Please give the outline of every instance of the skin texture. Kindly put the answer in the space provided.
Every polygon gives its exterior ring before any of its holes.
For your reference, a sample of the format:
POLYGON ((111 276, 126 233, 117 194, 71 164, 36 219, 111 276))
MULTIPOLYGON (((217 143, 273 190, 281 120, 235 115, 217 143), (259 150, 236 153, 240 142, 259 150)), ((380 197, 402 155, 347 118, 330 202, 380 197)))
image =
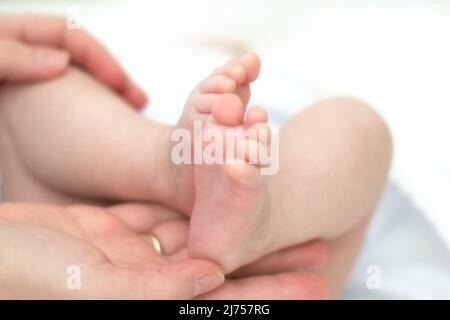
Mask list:
MULTIPOLYGON (((69 206, 41 205, 12 203, 0 205, 0 230, 2 266, 0 273, 0 298, 8 299, 189 299, 216 288, 224 280, 217 274, 222 271, 213 262, 189 259, 186 254, 187 237, 180 233, 172 232, 174 227, 183 223, 182 216, 159 206, 135 203, 103 208, 83 205, 69 206), (81 290, 69 290, 66 285, 68 277, 66 270, 71 265, 79 265, 81 272, 81 290), (163 256, 156 252, 147 237, 150 233, 157 234, 167 255, 163 256), (204 275, 209 275, 209 282, 198 281, 204 275)), ((256 271, 251 277, 229 280, 212 292, 196 297, 202 299, 307 299, 322 298, 327 294, 325 285, 319 276, 309 273, 287 272, 271 276, 267 275, 258 276, 256 271)), ((314 265, 318 260, 312 257, 321 244, 315 243, 316 248, 309 245, 295 248, 295 254, 306 252, 302 265, 314 265)), ((276 259, 287 260, 279 266, 286 269, 292 264, 294 251, 281 253, 276 259)), ((274 257, 267 257, 258 270, 266 271, 274 257)))
POLYGON ((146 104, 147 98, 140 88, 130 80, 123 69, 107 50, 95 39, 83 30, 77 29, 71 30, 67 28, 66 23, 67 19, 63 17, 35 15, 22 15, 12 16, 0 15, 0 81, 19 81, 42 80, 57 77, 63 73, 71 62, 83 68, 105 84, 116 91, 135 108, 140 109, 146 104))
MULTIPOLYGON (((233 278, 227 281, 223 287, 224 291, 214 292, 214 298, 229 297, 254 299, 258 298, 301 299, 323 298, 327 296, 327 289, 322 279, 316 275, 303 272, 299 273, 295 270, 325 264, 327 257, 327 251, 323 243, 315 241, 306 244, 292 247, 262 258, 261 263, 257 262, 240 270, 233 273, 233 278), (288 286, 284 286, 285 281, 291 284, 288 286), (283 283, 282 290, 278 289, 283 283), (248 287, 253 289, 241 290, 248 287)), ((27 175, 20 163, 14 160, 16 150, 10 149, 9 138, 7 133, 9 125, 3 123, 1 127, 2 136, 1 153, 6 195, 27 201, 52 202, 57 202, 61 204, 76 203, 102 202, 90 196, 86 197, 75 196, 46 187, 38 182, 34 177, 29 177, 23 180, 27 175), (15 182, 21 181, 21 185, 16 185, 7 181, 10 177, 15 182)), ((152 232, 160 238, 165 252, 170 253, 174 250, 180 250, 180 244, 182 239, 187 243, 188 235, 188 227, 187 222, 182 223, 178 222, 156 228, 152 232), (181 235, 185 237, 174 239, 170 234, 181 235)), ((142 218, 141 210, 127 210, 127 217, 126 222, 141 233, 148 231, 148 221, 142 218)), ((52 297, 47 289, 37 293, 42 297, 52 297)), ((11 276, 2 280, 6 282, 5 286, 15 287, 16 283, 10 283, 11 276)), ((137 116, 126 108, 120 107, 121 112, 135 117, 137 116)), ((19 294, 20 297, 27 297, 28 290, 23 289, 19 294)), ((11 109, 7 108, 1 109, 1 111, 20 111, 20 107, 11 109)), ((14 279, 26 279, 27 270, 22 270, 24 274, 14 279)), ((39 122, 39 116, 35 115, 36 117, 28 118, 34 123, 39 122)), ((33 108, 30 104, 28 110, 24 115, 32 113, 33 108)), ((109 287, 99 287, 100 292, 108 291, 109 287)), ((31 248, 28 253, 32 259, 35 250, 31 248)), ((49 275, 42 274, 43 280, 52 276, 48 269, 49 275)), ((16 260, 13 256, 17 253, 10 251, 11 255, 10 259, 16 260)), ((112 180, 114 176, 115 168, 109 175, 112 180)), ((65 297, 65 294, 58 292, 56 296, 65 297)), ((90 297, 88 292, 81 297, 90 297)), ((8 210, 7 216, 15 210, 8 210)), ((131 162, 127 156, 126 163, 131 162)), ((53 262, 58 263, 56 256, 53 262)), ((208 294, 201 298, 209 298, 208 294)), ((18 236, 10 235, 13 239, 18 236)), ((114 101, 121 101, 114 97, 114 101)), ((55 243, 59 242, 56 236, 55 243)), ((1 93, 5 93, 9 90, 5 90, 1 93)), ((31 215, 29 219, 35 219, 31 215)), ((80 153, 79 159, 83 158, 80 153)), ((32 139, 27 141, 33 143, 32 139)), ((156 213, 153 209, 152 215, 156 213)), ((146 168, 143 165, 138 167, 146 168)), ((9 243, 6 239, 4 243, 9 243)), ((27 123, 26 119, 22 118, 27 123)))
MULTIPOLYGON (((332 252, 330 264, 321 272, 330 285, 333 298, 339 295, 360 247, 371 214, 382 191, 389 168, 391 156, 391 141, 389 131, 381 118, 370 107, 355 99, 342 97, 322 101, 289 119, 282 128, 280 134, 280 172, 274 176, 262 177, 259 173, 258 165, 252 165, 244 158, 244 164, 234 165, 194 165, 194 182, 189 182, 188 165, 174 170, 180 190, 189 190, 189 184, 195 185, 195 200, 191 216, 191 228, 189 249, 192 256, 218 261, 225 271, 229 272, 270 252, 319 237, 328 240, 332 252), (185 177, 180 184, 180 171, 185 177)), ((268 131, 267 114, 262 108, 252 108, 246 113, 246 105, 250 94, 249 83, 256 80, 261 65, 257 55, 249 53, 226 64, 216 70, 196 87, 189 97, 178 125, 188 128, 193 119, 201 119, 206 123, 204 128, 227 129, 247 129, 257 125, 268 131), (239 89, 242 85, 246 86, 243 92, 239 89)), ((266 146, 259 143, 254 147, 265 150, 266 146)))
MULTIPOLYGON (((212 262, 167 256, 163 257, 155 252, 149 241, 142 235, 137 234, 128 228, 106 209, 84 206, 63 207, 40 205, 7 204, 2 206, 2 226, 0 230, 2 247, 3 265, 1 273, 2 289, 9 294, 5 298, 108 298, 153 299, 157 298, 188 299, 219 286, 224 279, 220 277, 221 269, 212 262), (81 290, 68 290, 66 286, 67 275, 66 270, 69 265, 76 265, 81 268, 81 290), (213 282, 204 284, 198 281, 205 275, 214 275, 213 282), (13 253, 20 247, 20 253, 13 253)), ((115 215, 120 214, 116 208, 115 215)))
MULTIPOLYGON (((61 207, 37 205, 9 204, 0 206, 2 243, 20 245, 23 260, 21 266, 16 262, 4 269, 0 289, 0 297, 14 298, 109 297, 126 297, 155 298, 155 291, 145 281, 136 283, 136 270, 139 266, 139 260, 146 256, 149 264, 163 264, 159 271, 165 267, 179 275, 172 278, 173 282, 159 284, 158 292, 164 292, 157 298, 168 297, 172 298, 192 296, 192 280, 199 270, 187 261, 184 274, 177 273, 181 268, 166 266, 172 262, 149 253, 150 248, 142 243, 142 234, 154 227, 152 233, 159 238, 167 254, 181 250, 187 240, 187 222, 176 219, 174 212, 158 205, 120 205, 107 209, 83 206, 75 207, 61 207), (55 279, 48 281, 52 271, 59 275, 61 270, 52 270, 67 258, 67 253, 78 248, 82 248, 79 258, 81 264, 87 263, 87 276, 95 274, 95 278, 88 282, 88 287, 72 295, 62 288, 55 279), (113 263, 114 257, 123 260, 121 244, 109 239, 122 240, 121 236, 139 244, 136 248, 142 247, 142 257, 132 255, 129 268, 121 268, 113 263), (32 266, 40 259, 31 259, 38 250, 31 245, 35 239, 54 244, 54 259, 49 259, 50 267, 38 264, 36 269, 30 270, 27 266, 32 266), (98 275, 99 265, 108 272, 98 275), (70 227, 62 222, 68 221, 76 223, 70 227), (116 227, 118 232, 111 233, 110 227, 116 227), (95 229, 93 240, 89 237, 95 229), (82 239, 72 239, 80 234, 82 239), (44 270, 41 277, 35 276, 44 270), (107 243, 101 240, 106 237, 107 243)), ((114 90, 137 109, 143 108, 147 100, 144 93, 130 81, 123 70, 105 48, 84 31, 67 29, 65 17, 30 16, 0 16, 0 83, 45 80, 59 76, 64 73, 70 62, 84 68, 99 80, 114 90)), ((203 298, 285 298, 323 298, 326 294, 326 288, 320 277, 305 273, 281 273, 287 270, 323 264, 326 259, 326 248, 321 242, 316 241, 286 249, 265 257, 249 266, 235 272, 234 277, 250 274, 254 276, 241 280, 230 280, 210 297, 207 293, 203 298), (280 271, 279 275, 261 277, 256 275, 280 271)), ((199 286, 197 282, 193 291, 195 295, 214 288, 223 280, 209 277, 209 281, 199 286)), ((17 255, 9 246, 2 251, 4 258, 16 261, 17 255)), ((30 193, 40 195, 40 201, 53 200, 50 193, 40 191, 30 193)), ((162 274, 149 271, 150 278, 158 284, 162 274)), ((30 182, 29 192, 37 185, 30 182)), ((78 199, 79 202, 91 202, 86 199, 78 199)), ((3 134, 0 141, 5 142, 3 134)), ((245 95, 245 84, 242 88, 245 95)))
MULTIPOLYGON (((63 79, 43 84, 24 86, 9 86, 0 97, 1 110, 5 124, 2 162, 4 167, 5 191, 8 198, 17 201, 38 201, 42 198, 57 202, 68 203, 81 196, 88 199, 155 201, 187 214, 193 201, 185 198, 194 185, 176 171, 167 156, 170 150, 163 135, 170 134, 172 128, 141 117, 131 112, 105 88, 76 70, 71 70, 63 79), (79 91, 89 93, 87 98, 78 96, 79 91), (49 153, 41 150, 58 150, 49 153), (141 148, 145 145, 158 147, 141 148), (50 123, 49 119, 60 119, 50 123), (48 92, 63 93, 50 95, 48 92), (76 156, 78 161, 70 161, 76 156)), ((336 252, 330 252, 332 257, 346 256, 346 261, 340 260, 321 270, 323 276, 330 280, 332 296, 340 292, 355 258, 362 238, 363 225, 369 218, 384 185, 391 157, 391 145, 389 133, 382 119, 364 103, 354 99, 342 97, 325 100, 299 113, 287 121, 280 133, 280 172, 269 179, 264 187, 272 200, 265 220, 256 219, 250 230, 262 223, 266 232, 260 239, 264 240, 263 246, 256 247, 251 243, 246 244, 255 255, 253 259, 261 258, 272 252, 320 237, 325 239, 336 252), (356 239, 349 236, 354 233, 360 234, 356 239), (333 244, 339 240, 340 246, 333 244)), ((232 259, 226 262, 212 250, 194 253, 196 257, 218 261, 228 272, 251 262, 232 259)), ((241 221, 249 218, 242 214, 241 221)), ((201 227, 196 232, 200 236, 201 227)))

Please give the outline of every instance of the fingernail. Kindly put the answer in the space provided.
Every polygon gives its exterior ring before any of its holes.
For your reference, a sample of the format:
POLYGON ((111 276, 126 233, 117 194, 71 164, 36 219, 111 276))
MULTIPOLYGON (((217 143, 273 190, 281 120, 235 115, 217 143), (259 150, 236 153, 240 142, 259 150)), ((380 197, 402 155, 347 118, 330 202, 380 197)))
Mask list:
POLYGON ((68 63, 70 57, 68 53, 62 51, 49 49, 38 49, 36 53, 36 58, 35 62, 37 66, 41 69, 48 71, 54 69, 54 68, 59 69, 65 68, 68 63))
POLYGON ((197 281, 195 285, 194 292, 195 296, 208 292, 218 287, 224 283, 225 279, 224 275, 221 273, 214 273, 212 274, 208 274, 203 276, 199 279, 197 281))

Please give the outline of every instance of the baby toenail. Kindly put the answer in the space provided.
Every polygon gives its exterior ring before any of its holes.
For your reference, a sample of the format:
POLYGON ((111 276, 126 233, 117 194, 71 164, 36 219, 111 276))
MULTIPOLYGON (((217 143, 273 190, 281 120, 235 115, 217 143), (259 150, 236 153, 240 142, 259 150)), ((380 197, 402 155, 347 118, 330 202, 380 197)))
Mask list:
POLYGON ((235 82, 233 80, 229 79, 225 79, 224 84, 224 85, 226 89, 230 89, 230 90, 234 88, 235 86, 235 82))
POLYGON ((234 67, 233 65, 232 72, 236 75, 240 75, 245 73, 245 69, 240 65, 235 65, 234 67))

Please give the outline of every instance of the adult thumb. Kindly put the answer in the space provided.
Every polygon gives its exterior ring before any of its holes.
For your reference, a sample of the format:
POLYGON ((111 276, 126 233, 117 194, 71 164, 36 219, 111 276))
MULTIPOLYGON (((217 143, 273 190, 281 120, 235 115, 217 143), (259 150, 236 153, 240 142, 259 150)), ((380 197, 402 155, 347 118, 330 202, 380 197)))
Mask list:
POLYGON ((223 284, 225 280, 224 275, 218 265, 210 261, 193 259, 188 259, 183 261, 166 265, 159 270, 165 275, 163 283, 160 283, 160 287, 164 288, 163 290, 165 298, 172 299, 191 299, 196 296, 212 291, 223 284))
POLYGON ((70 57, 66 51, 52 48, 31 46, 12 39, 0 39, 0 81, 20 81, 41 80, 54 77, 62 73, 68 65, 70 57))

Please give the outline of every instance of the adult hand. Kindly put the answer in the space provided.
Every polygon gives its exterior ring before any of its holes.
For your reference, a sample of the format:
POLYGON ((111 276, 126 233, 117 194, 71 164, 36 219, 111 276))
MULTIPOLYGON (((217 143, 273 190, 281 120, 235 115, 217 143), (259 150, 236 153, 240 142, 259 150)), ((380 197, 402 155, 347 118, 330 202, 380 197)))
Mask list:
POLYGON ((140 110, 146 103, 147 99, 143 91, 129 79, 120 65, 100 43, 90 35, 81 29, 68 29, 66 23, 68 19, 61 17, 33 15, 10 16, 2 15, 0 19, 0 81, 19 81, 42 80, 55 77, 64 72, 70 61, 84 68, 94 76, 117 92, 133 106, 140 110))
MULTIPOLYGON (((275 252, 237 270, 231 274, 222 286, 196 298, 201 299, 322 299, 328 298, 328 288, 322 277, 312 272, 298 271, 313 269, 325 265, 328 258, 328 247, 321 240, 314 240, 275 252)), ((160 241, 162 250, 165 254, 174 255, 180 258, 186 258, 189 229, 189 222, 184 215, 179 215, 162 206, 155 205, 148 206, 124 204, 113 207, 109 210, 133 231, 143 234, 153 233, 160 241), (155 227, 155 221, 165 221, 155 227)))
POLYGON ((199 297, 201 299, 241 299, 248 300, 263 299, 267 300, 282 299, 324 299, 328 298, 328 286, 320 275, 312 272, 299 271, 321 266, 327 261, 327 248, 325 244, 317 240, 306 243, 287 248, 271 254, 249 265, 243 267, 234 272, 231 279, 225 281, 225 284, 218 288, 199 297))
MULTIPOLYGON (((186 250, 188 223, 184 218, 168 209, 155 205, 129 204, 114 206, 106 209, 92 206, 61 206, 18 204, 5 204, 0 206, 0 249, 3 259, 0 274, 0 296, 10 298, 154 298, 159 299, 190 298, 199 294, 201 299, 309 299, 326 298, 326 289, 322 279, 313 274, 294 272, 271 275, 261 275, 229 280, 217 289, 207 294, 202 293, 213 289, 221 284, 218 266, 208 261, 186 259, 186 250), (70 290, 66 284, 68 277, 67 268, 74 265, 81 269, 80 290, 70 290), (159 255, 149 240, 149 234, 156 235, 160 240, 165 256, 159 255)), ((247 268, 253 268, 256 273, 268 272, 271 261, 278 261, 277 270, 283 267, 296 268, 323 263, 324 253, 315 243, 297 246, 267 257, 247 268), (300 261, 296 256, 303 255, 300 261)))
MULTIPOLYGON (((172 256, 163 256, 157 253, 145 235, 134 232, 106 209, 90 206, 63 206, 20 204, 2 204, 0 208, 0 265, 0 296, 13 299, 22 298, 78 298, 89 299, 93 298, 112 299, 120 298, 127 299, 188 299, 211 290, 222 284, 223 280, 219 266, 206 260, 183 259, 172 256), (66 271, 71 271, 74 266, 79 277, 79 290, 66 286, 70 276, 66 271)), ((155 225, 164 222, 165 217, 153 217, 155 225)), ((146 206, 141 206, 139 210, 147 210, 146 206)), ((176 233, 169 236, 176 238, 176 233)))

